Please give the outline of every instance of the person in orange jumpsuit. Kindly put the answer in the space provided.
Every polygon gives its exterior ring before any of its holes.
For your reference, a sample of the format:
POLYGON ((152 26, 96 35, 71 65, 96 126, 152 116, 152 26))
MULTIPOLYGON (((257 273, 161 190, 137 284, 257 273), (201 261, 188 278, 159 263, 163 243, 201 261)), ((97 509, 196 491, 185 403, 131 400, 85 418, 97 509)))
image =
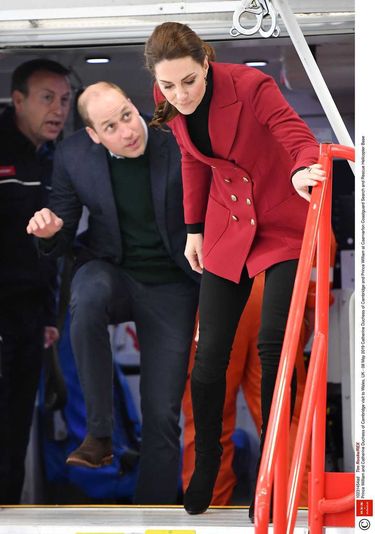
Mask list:
MULTIPOLYGON (((233 345, 230 362, 227 372, 227 383, 223 417, 223 427, 221 441, 223 452, 220 468, 214 489, 211 505, 224 506, 230 504, 233 491, 237 483, 237 479, 232 467, 234 452, 234 445, 232 438, 236 421, 236 401, 239 388, 242 387, 243 395, 259 434, 262 426, 261 401, 261 368, 257 347, 258 333, 260 324, 264 282, 264 272, 255 277, 251 293, 240 320, 233 345)), ((313 330, 313 321, 315 302, 315 285, 313 268, 306 306, 305 316, 296 357, 296 364, 297 390, 294 410, 291 422, 290 437, 290 459, 293 449, 294 441, 296 435, 306 379, 306 371, 304 359, 304 348, 313 330)), ((186 387, 182 407, 184 416, 183 457, 182 481, 184 492, 187 487, 193 473, 195 460, 194 439, 195 434, 191 399, 190 376, 194 361, 195 351, 195 344, 193 343, 190 357, 189 370, 189 377, 186 387)), ((299 506, 307 506, 307 474, 310 468, 310 461, 308 457, 299 506)), ((332 231, 331 248, 331 271, 333 272, 336 248, 336 242, 332 231)), ((333 302, 332 293, 329 302, 333 302)))

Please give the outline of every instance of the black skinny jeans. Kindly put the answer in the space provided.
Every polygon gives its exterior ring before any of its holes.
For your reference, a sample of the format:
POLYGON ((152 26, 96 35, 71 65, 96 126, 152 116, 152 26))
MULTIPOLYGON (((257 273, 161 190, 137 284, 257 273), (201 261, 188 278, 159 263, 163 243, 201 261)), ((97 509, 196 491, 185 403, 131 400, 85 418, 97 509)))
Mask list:
MULTIPOLYGON (((200 323, 199 340, 192 377, 198 382, 208 384, 215 383, 225 378, 233 342, 238 324, 252 287, 253 281, 244 269, 239 284, 226 280, 207 271, 203 272, 201 284, 199 305, 200 323)), ((262 371, 261 396, 262 400, 263 438, 267 426, 274 388, 293 288, 298 260, 289 260, 271 266, 266 272, 262 309, 261 325, 258 340, 258 347, 262 371)), ((292 400, 295 396, 295 378, 292 388, 292 400)))

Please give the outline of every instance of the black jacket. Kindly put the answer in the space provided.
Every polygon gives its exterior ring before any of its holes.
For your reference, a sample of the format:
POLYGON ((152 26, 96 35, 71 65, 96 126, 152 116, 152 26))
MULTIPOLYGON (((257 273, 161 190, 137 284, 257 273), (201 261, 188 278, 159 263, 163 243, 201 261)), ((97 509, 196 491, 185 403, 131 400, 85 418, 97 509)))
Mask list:
POLYGON ((36 299, 41 302, 44 308, 46 326, 54 325, 56 321, 55 299, 56 283, 56 263, 40 255, 34 238, 26 233, 26 225, 35 212, 46 205, 49 194, 54 144, 49 142, 36 151, 35 147, 16 127, 13 108, 7 108, 0 116, 0 306, 6 307, 9 302, 22 304, 24 300, 36 299))

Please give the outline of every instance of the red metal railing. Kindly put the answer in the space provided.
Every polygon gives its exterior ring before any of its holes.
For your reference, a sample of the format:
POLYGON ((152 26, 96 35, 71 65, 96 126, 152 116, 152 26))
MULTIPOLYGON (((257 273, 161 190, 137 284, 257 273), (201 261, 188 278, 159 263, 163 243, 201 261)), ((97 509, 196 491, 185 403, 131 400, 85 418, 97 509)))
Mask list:
POLYGON ((255 534, 266 534, 268 529, 271 494, 273 483, 274 501, 273 520, 275 534, 293 534, 298 504, 309 447, 311 442, 311 491, 309 497, 310 534, 321 534, 323 525, 324 514, 331 512, 339 513, 354 507, 354 493, 338 499, 327 499, 325 489, 325 451, 326 395, 328 339, 329 289, 332 188, 332 158, 337 157, 354 161, 354 148, 331 144, 321 144, 319 161, 326 173, 328 179, 313 188, 286 330, 263 453, 257 482, 255 506, 255 534), (288 479, 288 450, 290 418, 290 390, 296 355, 303 319, 308 288, 315 252, 317 277, 314 338, 299 422, 288 479))

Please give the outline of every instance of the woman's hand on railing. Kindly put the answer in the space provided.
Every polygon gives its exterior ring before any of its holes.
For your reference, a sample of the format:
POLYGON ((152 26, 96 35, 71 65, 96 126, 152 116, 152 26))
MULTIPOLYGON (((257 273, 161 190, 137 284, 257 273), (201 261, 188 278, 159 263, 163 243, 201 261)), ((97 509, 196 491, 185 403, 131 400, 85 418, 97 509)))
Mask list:
POLYGON ((318 164, 315 164, 310 166, 295 173, 292 178, 292 182, 294 187, 299 195, 310 203, 311 196, 309 188, 315 186, 320 182, 324 181, 326 177, 325 171, 322 170, 322 165, 318 164))

